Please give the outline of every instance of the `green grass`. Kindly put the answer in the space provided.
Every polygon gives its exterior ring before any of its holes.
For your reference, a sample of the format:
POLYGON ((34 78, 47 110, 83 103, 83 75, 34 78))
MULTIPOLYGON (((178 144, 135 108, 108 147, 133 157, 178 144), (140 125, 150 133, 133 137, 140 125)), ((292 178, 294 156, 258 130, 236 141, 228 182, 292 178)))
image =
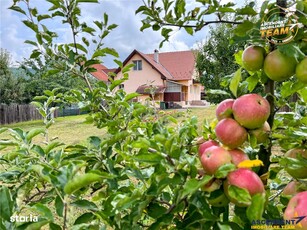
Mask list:
MULTIPOLYGON (((69 144, 76 144, 84 142, 86 138, 93 135, 102 137, 105 133, 105 129, 99 129, 92 125, 93 124, 88 124, 84 123, 86 115, 79 115, 77 116, 72 116, 56 118, 54 123, 49 129, 49 138, 51 139, 55 138, 64 143, 69 144)), ((24 130, 24 131, 28 131, 32 129, 44 127, 43 121, 39 120, 31 121, 5 125, 0 126, 0 128, 4 127, 13 128, 20 128, 24 130)), ((9 136, 5 133, 0 134, 0 138, 9 138, 9 136)), ((43 142, 45 138, 41 137, 35 140, 43 142)))
POLYGON ((191 111, 191 115, 194 115, 198 117, 198 121, 201 125, 202 124, 204 120, 211 120, 215 118, 215 110, 216 106, 208 106, 210 107, 200 108, 194 108, 190 109, 191 111))
MULTIPOLYGON (((56 138, 60 141, 68 145, 73 144, 84 143, 89 136, 97 136, 102 137, 106 133, 106 129, 98 129, 93 125, 84 123, 85 119, 87 115, 80 115, 76 116, 72 116, 56 118, 54 123, 49 129, 49 138, 51 139, 56 138)), ((199 127, 201 127, 205 119, 212 120, 215 115, 215 106, 209 106, 211 107, 190 109, 191 111, 190 116, 198 116, 199 127)), ((13 128, 20 128, 26 131, 37 128, 43 127, 43 123, 40 119, 35 121, 31 121, 5 125, 0 126, 0 128, 4 127, 13 128)), ((7 132, 0 134, 0 139, 9 139, 7 132)), ((44 138, 41 136, 37 138, 34 140, 38 142, 43 142, 44 138)))

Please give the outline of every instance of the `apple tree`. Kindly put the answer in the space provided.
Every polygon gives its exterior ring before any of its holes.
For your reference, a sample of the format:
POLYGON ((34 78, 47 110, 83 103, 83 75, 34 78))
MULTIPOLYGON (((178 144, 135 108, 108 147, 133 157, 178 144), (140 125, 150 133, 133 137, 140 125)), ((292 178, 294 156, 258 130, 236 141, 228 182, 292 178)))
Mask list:
MULTIPOLYGON (((101 21, 94 21, 90 26, 82 20, 82 4, 98 4, 98 0, 45 0, 51 5, 46 14, 40 14, 39 5, 34 6, 30 0, 14 0, 10 9, 21 13, 26 18, 23 22, 33 33, 33 39, 25 42, 34 46, 31 58, 40 58, 50 63, 48 74, 62 73, 82 79, 86 84, 86 88, 62 93, 55 89, 46 91, 33 102, 44 119, 42 128, 30 130, 1 128, 0 133, 8 133, 12 138, 0 139, 0 229, 162 229, 249 229, 265 220, 275 220, 274 224, 284 225, 283 218, 291 220, 305 215, 306 191, 305 175, 306 165, 306 102, 307 98, 305 65, 306 45, 306 1, 299 1, 286 5, 264 2, 259 10, 253 3, 240 8, 231 3, 222 5, 216 0, 196 1, 192 9, 184 0, 168 1, 148 1, 136 11, 146 16, 141 29, 151 28, 162 33, 167 41, 173 26, 185 29, 190 35, 210 24, 222 23, 232 25, 234 41, 245 41, 265 52, 260 52, 264 59, 259 68, 248 69, 243 49, 234 56, 239 67, 233 74, 228 86, 233 97, 217 106, 217 119, 211 122, 204 120, 203 131, 199 131, 197 118, 187 113, 178 114, 159 111, 132 100, 137 97, 136 93, 129 94, 117 87, 129 77, 130 66, 123 66, 116 51, 103 45, 103 40, 117 26, 108 23, 109 15, 103 14, 101 21), (90 136, 85 143, 69 145, 51 137, 48 131, 55 121, 49 116, 56 108, 53 104, 60 103, 77 103, 89 113, 86 121, 107 132, 104 136, 90 136), (278 8, 278 15, 290 9, 288 13, 295 17, 297 32, 286 45, 269 43, 278 35, 267 29, 260 30, 264 17, 270 17, 271 8, 278 8), (110 76, 110 85, 100 82, 93 85, 89 80, 89 73, 96 71, 92 66, 101 63, 101 57, 112 55, 124 74, 123 79, 115 80, 110 76), (47 27, 49 19, 62 21, 71 32, 72 42, 65 44, 56 44, 59 35, 47 27), (284 187, 291 179, 296 183, 286 190, 298 194, 291 198, 283 194, 284 187), (260 94, 253 91, 258 83, 264 85, 265 91, 260 94), (28 218, 23 221, 14 221, 16 216, 36 216, 35 220, 28 218), (283 113, 278 110, 286 104, 291 108, 291 112, 283 113), (288 98, 295 93, 299 96, 296 102, 288 103, 288 98), (278 59, 266 64, 273 52, 277 52, 278 59), (279 73, 282 79, 276 79, 275 73, 284 69, 289 76, 279 73), (234 14, 234 21, 224 19, 226 14, 234 14), (36 138, 42 135, 46 137, 44 143, 37 142, 36 138), (277 72, 273 68, 282 62, 277 72)), ((306 219, 301 219, 297 224, 306 229, 306 219)), ((261 60, 258 55, 248 55, 249 61, 254 57, 261 60)))
MULTIPOLYGON (((305 153, 306 149, 306 67, 306 46, 307 42, 306 17, 307 1, 278 1, 274 2, 264 1, 259 10, 255 9, 253 1, 243 8, 234 7, 234 3, 221 4, 217 1, 196 1, 195 6, 190 6, 184 1, 163 1, 163 4, 157 1, 148 1, 136 11, 144 15, 142 30, 149 28, 160 31, 164 39, 161 44, 168 39, 173 28, 185 29, 191 35, 199 31, 206 25, 220 23, 232 25, 232 42, 247 42, 250 46, 235 55, 237 64, 241 66, 234 74, 229 86, 232 93, 232 97, 237 98, 245 94, 253 93, 259 83, 263 85, 265 89, 263 93, 270 105, 270 115, 267 120, 266 128, 269 132, 268 139, 265 143, 260 143, 257 139, 260 131, 250 129, 248 138, 253 158, 259 161, 260 167, 254 169, 271 191, 266 195, 270 196, 274 190, 280 191, 283 185, 279 177, 284 174, 281 169, 285 167, 287 172, 295 179, 303 179, 302 175, 306 167, 305 153), (280 112, 285 104, 291 108, 290 113, 280 112), (292 95, 298 96, 298 100, 290 102, 292 95), (283 154, 288 151, 295 151, 299 154, 283 154), (229 22, 230 17, 235 19, 229 22), (282 20, 283 24, 278 25, 282 20), (212 19, 214 15, 216 19, 212 19)), ((275 204, 278 193, 272 197, 263 212, 262 217, 269 217, 268 212, 281 213, 283 208, 273 208, 275 204)), ((215 129, 216 133, 204 132, 205 139, 217 136, 220 124, 224 120, 219 122, 215 129)), ((235 108, 230 107, 224 112, 237 120, 235 108)), ((298 210, 299 215, 305 215, 301 207, 291 213, 298 210)), ((281 198, 280 202, 285 206, 286 201, 281 198)), ((228 139, 231 139, 233 132, 229 132, 228 139)), ((306 185, 302 184, 302 190, 306 190, 306 185)), ((245 107, 251 106, 246 102, 245 107)))

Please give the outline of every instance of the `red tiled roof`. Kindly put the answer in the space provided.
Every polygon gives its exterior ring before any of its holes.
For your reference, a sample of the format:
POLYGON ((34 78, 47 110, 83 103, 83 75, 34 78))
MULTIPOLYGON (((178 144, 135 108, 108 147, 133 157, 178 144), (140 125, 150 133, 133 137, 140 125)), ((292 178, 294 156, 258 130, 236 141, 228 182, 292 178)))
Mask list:
MULTIPOLYGON (((126 65, 129 60, 136 54, 138 54, 144 59, 155 69, 161 74, 163 78, 175 81, 182 80, 191 80, 192 78, 195 66, 195 57, 192 51, 177 51, 173 52, 159 53, 159 62, 157 63, 154 59, 154 54, 145 54, 139 51, 135 50, 126 58, 122 65, 126 65)), ((120 67, 114 72, 117 73, 120 71, 120 67)))
POLYGON ((98 71, 94 72, 91 72, 91 76, 92 74, 96 79, 107 82, 108 80, 108 76, 109 78, 108 73, 115 70, 113 69, 106 69, 108 68, 101 64, 95 64, 90 67, 92 67, 96 69, 98 71))
MULTIPOLYGON (((176 51, 178 52, 173 52, 159 53, 159 61, 160 65, 166 69, 169 73, 171 76, 170 80, 191 80, 192 78, 195 66, 195 57, 192 51, 176 51)), ((154 54, 147 54, 152 60, 154 63, 154 54)))

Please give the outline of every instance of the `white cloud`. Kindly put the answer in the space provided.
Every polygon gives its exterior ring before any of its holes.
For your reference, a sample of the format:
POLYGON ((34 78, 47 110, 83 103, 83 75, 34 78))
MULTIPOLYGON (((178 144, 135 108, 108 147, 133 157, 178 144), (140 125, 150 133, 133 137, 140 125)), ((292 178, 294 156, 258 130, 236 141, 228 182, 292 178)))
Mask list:
MULTIPOLYGON (((115 48, 119 53, 122 61, 135 49, 145 53, 151 53, 158 48, 160 43, 163 39, 159 32, 148 29, 142 32, 140 31, 142 15, 135 13, 136 9, 142 4, 142 0, 131 0, 127 1, 117 0, 102 0, 100 4, 91 4, 81 3, 82 15, 81 20, 87 22, 90 26, 93 20, 102 20, 104 12, 107 12, 109 16, 109 23, 114 23, 119 25, 104 41, 105 46, 115 48)), ((35 40, 35 34, 20 21, 25 20, 25 16, 11 10, 7 9, 12 2, 0 0, 1 24, 0 30, 1 40, 0 46, 8 50, 12 55, 15 61, 20 61, 24 58, 28 58, 33 47, 23 43, 26 39, 35 40)), ((188 35, 184 30, 175 31, 169 42, 166 42, 160 51, 186 50, 193 47, 193 44, 202 40, 205 35, 206 31, 205 29, 193 36, 188 35)), ((71 32, 67 25, 63 25, 60 18, 56 17, 51 20, 46 20, 46 24, 50 30, 55 30, 59 36, 55 41, 59 43, 63 43, 72 42, 71 32)), ((50 7, 47 2, 40 0, 31 0, 35 6, 39 7, 39 12, 45 11, 50 7)), ((109 57, 104 59, 106 66, 110 67, 114 67, 113 58, 109 57)), ((187 1, 189 5, 192 1, 187 1)))

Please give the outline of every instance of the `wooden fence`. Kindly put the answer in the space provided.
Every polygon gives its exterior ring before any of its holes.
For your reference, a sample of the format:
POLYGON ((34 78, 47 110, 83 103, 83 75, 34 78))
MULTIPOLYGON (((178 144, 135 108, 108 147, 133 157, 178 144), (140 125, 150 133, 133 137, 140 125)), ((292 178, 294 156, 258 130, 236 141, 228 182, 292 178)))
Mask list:
POLYGON ((0 104, 0 125, 13 123, 25 121, 42 119, 42 117, 34 106, 29 104, 20 105, 18 104, 9 104, 11 105, 0 104))

